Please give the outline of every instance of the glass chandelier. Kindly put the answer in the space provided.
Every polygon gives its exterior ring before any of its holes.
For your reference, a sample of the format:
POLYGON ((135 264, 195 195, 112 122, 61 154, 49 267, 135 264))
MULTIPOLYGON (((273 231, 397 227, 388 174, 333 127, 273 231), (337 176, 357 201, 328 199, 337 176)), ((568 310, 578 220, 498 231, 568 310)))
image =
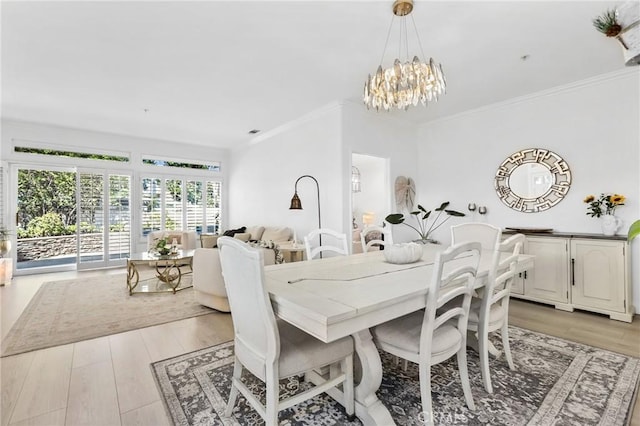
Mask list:
MULTIPOLYGON (((422 62, 418 56, 414 56, 413 60, 409 61, 407 31, 407 18, 413 9, 413 0, 396 0, 393 5, 393 16, 380 64, 374 76, 369 75, 364 86, 364 102, 368 109, 373 108, 377 110, 383 109, 387 111, 394 108, 407 110, 411 105, 415 106, 419 103, 426 105, 428 101, 437 101, 439 95, 445 93, 446 81, 440 64, 436 64, 432 57, 428 62, 422 62), (393 25, 393 19, 396 15, 401 18, 400 31, 399 52, 403 51, 403 36, 406 55, 405 63, 396 58, 392 67, 383 69, 382 64, 393 25)), ((422 48, 415 23, 412 16, 413 25, 421 52, 421 56, 425 58, 422 48)))

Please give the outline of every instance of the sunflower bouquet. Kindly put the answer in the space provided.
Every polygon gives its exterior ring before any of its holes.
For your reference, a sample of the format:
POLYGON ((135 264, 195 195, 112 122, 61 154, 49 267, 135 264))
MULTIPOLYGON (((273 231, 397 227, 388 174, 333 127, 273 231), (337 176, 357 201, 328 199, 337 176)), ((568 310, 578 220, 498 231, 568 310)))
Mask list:
POLYGON ((583 202, 588 204, 587 212, 586 214, 592 217, 600 217, 603 215, 613 215, 617 207, 623 205, 626 199, 625 196, 618 194, 604 194, 603 192, 597 200, 594 195, 588 195, 583 202))

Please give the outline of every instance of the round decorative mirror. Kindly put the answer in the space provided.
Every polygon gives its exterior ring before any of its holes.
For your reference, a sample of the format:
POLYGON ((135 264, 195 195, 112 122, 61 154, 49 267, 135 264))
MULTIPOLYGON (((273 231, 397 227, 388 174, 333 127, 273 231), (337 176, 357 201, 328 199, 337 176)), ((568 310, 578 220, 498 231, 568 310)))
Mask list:
POLYGON ((523 212, 537 212, 547 210, 561 201, 568 192, 571 182, 571 173, 565 160, 557 154, 548 150, 537 148, 531 148, 516 152, 503 161, 496 173, 495 182, 495 189, 501 201, 512 209, 523 212))

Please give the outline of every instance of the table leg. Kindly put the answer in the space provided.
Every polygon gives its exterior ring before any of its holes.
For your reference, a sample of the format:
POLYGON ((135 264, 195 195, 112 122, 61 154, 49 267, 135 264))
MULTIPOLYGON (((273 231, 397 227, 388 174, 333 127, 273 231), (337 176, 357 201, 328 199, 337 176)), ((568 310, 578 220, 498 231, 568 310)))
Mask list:
POLYGON ((382 382, 382 363, 379 354, 368 328, 352 335, 354 340, 356 353, 361 365, 362 376, 359 383, 355 388, 356 408, 356 415, 360 418, 364 425, 393 425, 395 424, 388 410, 377 397, 376 393, 382 382))
POLYGON ((135 288, 139 282, 139 274, 135 265, 132 261, 127 261, 127 285, 129 290, 129 294, 132 295, 135 288))

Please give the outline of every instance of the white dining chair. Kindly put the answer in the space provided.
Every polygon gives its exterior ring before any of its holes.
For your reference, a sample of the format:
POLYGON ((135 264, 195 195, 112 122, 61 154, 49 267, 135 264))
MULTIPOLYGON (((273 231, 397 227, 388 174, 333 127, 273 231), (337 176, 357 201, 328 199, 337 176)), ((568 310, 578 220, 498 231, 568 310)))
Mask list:
POLYGON ((367 225, 362 231, 360 235, 361 242, 363 254, 367 252, 374 246, 384 246, 388 244, 393 244, 392 234, 388 228, 383 227, 376 225, 367 225))
POLYGON ((489 333, 500 330, 503 348, 508 365, 511 370, 515 369, 510 349, 508 330, 508 311, 510 295, 510 291, 517 269, 518 258, 521 253, 525 240, 525 236, 517 233, 499 244, 499 249, 495 252, 487 282, 483 290, 481 298, 473 297, 471 304, 468 323, 468 332, 476 334, 478 345, 483 382, 485 389, 489 394, 493 392, 489 366, 489 354, 493 348, 488 338, 489 333))
POLYGON ((230 237, 221 237, 218 241, 221 264, 229 302, 234 329, 234 346, 235 358, 232 382, 228 403, 224 415, 231 417, 239 392, 243 395, 251 406, 258 412, 268 425, 277 425, 279 411, 284 410, 341 384, 343 397, 346 412, 350 416, 354 415, 353 355, 354 345, 352 337, 348 336, 326 344, 283 320, 276 319, 264 281, 263 251, 230 237), (280 400, 279 379, 300 375, 336 363, 341 367, 339 373, 322 383, 294 396, 280 400), (265 406, 241 379, 243 368, 247 369, 255 376, 265 383, 266 391, 265 406))
POLYGON ((327 252, 334 253, 340 255, 349 255, 347 239, 347 235, 327 228, 321 228, 312 231, 304 237, 305 248, 306 252, 307 260, 312 260, 318 253, 322 258, 322 253, 327 252), (315 245, 315 240, 317 237, 319 241, 318 245, 315 245), (325 242, 322 242, 320 237, 324 238, 325 242))
POLYGON ((468 376, 466 352, 467 321, 473 288, 480 257, 481 246, 477 241, 455 245, 440 253, 436 257, 426 297, 426 309, 418 311, 376 326, 371 330, 376 345, 381 349, 391 354, 408 360, 418 364, 422 410, 428 417, 433 423, 433 412, 431 392, 431 366, 438 364, 456 355, 466 404, 471 410, 475 409, 468 376), (462 266, 458 257, 466 257, 462 266), (447 303, 448 309, 437 311, 447 303))
POLYGON ((489 224, 483 223, 469 222, 451 226, 451 240, 453 245, 465 242, 476 241, 481 243, 483 250, 496 250, 498 245, 500 242, 502 229, 489 224))

